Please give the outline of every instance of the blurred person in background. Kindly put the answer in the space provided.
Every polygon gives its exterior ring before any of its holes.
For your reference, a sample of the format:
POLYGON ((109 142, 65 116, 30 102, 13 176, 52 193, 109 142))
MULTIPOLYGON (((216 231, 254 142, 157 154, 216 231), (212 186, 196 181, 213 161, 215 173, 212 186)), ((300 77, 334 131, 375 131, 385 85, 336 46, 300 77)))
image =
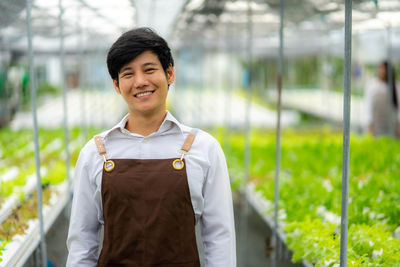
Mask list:
POLYGON ((396 86, 395 71, 391 63, 386 60, 378 65, 377 70, 377 78, 370 81, 366 88, 366 94, 365 96, 367 112, 366 117, 368 132, 376 136, 390 136, 400 138, 400 113, 398 95, 396 86), (389 82, 389 76, 391 76, 391 82, 389 82))
POLYGON ((67 245, 69 250, 67 267, 91 266, 130 266, 134 267, 169 266, 201 267, 196 243, 195 224, 200 223, 204 249, 205 266, 236 267, 235 233, 231 189, 225 157, 218 141, 205 132, 179 123, 166 109, 166 102, 169 86, 175 81, 174 64, 170 49, 164 39, 148 28, 138 28, 122 34, 111 47, 107 56, 107 65, 115 90, 126 102, 129 113, 115 126, 90 140, 81 151, 75 169, 74 192, 67 245), (104 225, 104 239, 100 253, 100 227, 104 225))

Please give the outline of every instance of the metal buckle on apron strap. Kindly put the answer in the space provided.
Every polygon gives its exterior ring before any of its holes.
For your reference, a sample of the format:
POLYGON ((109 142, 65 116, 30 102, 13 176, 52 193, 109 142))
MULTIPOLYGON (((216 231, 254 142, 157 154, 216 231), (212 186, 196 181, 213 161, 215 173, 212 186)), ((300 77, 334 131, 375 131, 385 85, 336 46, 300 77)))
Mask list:
POLYGON ((175 159, 172 164, 175 170, 182 170, 184 168, 184 164, 183 160, 185 153, 186 152, 182 150, 181 152, 181 156, 180 159, 175 159), (177 166, 176 164, 178 163, 181 164, 177 166))
POLYGON ((103 156, 104 162, 104 169, 106 172, 110 172, 114 169, 115 165, 115 163, 111 160, 107 160, 105 156, 105 154, 101 155, 103 156))

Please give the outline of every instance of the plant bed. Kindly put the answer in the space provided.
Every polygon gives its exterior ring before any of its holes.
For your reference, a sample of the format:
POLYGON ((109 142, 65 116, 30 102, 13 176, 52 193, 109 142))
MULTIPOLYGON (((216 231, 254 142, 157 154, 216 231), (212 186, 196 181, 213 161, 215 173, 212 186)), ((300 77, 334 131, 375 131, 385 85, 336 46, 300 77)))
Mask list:
MULTIPOLYGON (((0 231, 0 236, 2 239, 0 246, 2 247, 1 266, 22 266, 38 245, 40 241, 40 230, 39 221, 37 218, 37 204, 36 191, 32 196, 23 202, 19 207, 14 209, 13 213, 6 220, 1 226, 0 231)), ((44 231, 47 232, 53 223, 70 199, 67 182, 64 182, 56 186, 52 186, 48 187, 43 190, 43 205, 44 231)))
MULTIPOLYGON (((2 155, 0 163, 0 252, 3 254, 0 258, 3 262, 0 266, 13 266, 23 264, 38 244, 40 239, 39 224, 37 217, 36 187, 37 181, 35 173, 33 134, 31 130, 14 131, 3 128, 0 132, 0 155, 2 155)), ((45 232, 48 229, 69 200, 68 183, 65 179, 66 175, 65 154, 62 129, 39 129, 40 160, 41 166, 41 179, 43 190, 43 213, 45 232)), ((79 129, 75 128, 70 131, 70 159, 71 167, 74 166, 83 143, 79 129)))
MULTIPOLYGON (((321 133, 284 132, 282 136, 282 162, 280 180, 279 222, 287 244, 294 253, 292 260, 296 262, 305 260, 317 266, 339 266, 340 230, 342 143, 342 136, 325 131, 321 133)), ((396 189, 400 187, 400 164, 400 143, 395 140, 352 135, 350 150, 350 179, 348 253, 348 266, 400 266, 400 192, 396 189)), ((272 132, 254 132, 251 138, 251 168, 249 182, 253 184, 259 198, 272 202, 274 194, 275 136, 272 132)), ((232 182, 234 188, 240 187, 243 177, 243 153, 244 139, 242 134, 233 134, 227 143, 225 134, 221 133, 216 136, 224 136, 224 145, 230 173, 238 174, 232 182)), ((272 220, 273 205, 267 205, 264 211, 272 220)))

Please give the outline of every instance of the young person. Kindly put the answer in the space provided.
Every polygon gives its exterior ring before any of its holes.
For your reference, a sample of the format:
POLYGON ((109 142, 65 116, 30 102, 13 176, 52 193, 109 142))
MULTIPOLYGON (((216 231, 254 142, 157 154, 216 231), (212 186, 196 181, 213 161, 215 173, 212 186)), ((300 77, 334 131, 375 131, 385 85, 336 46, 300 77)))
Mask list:
POLYGON ((107 65, 116 92, 122 96, 128 107, 129 113, 117 125, 95 137, 86 144, 80 153, 75 170, 74 193, 67 244, 69 251, 67 266, 73 267, 84 266, 189 266, 200 266, 195 233, 195 224, 200 223, 205 255, 205 266, 236 267, 234 220, 230 184, 224 154, 218 142, 208 134, 181 124, 166 109, 166 100, 169 87, 175 80, 174 63, 169 47, 165 40, 148 28, 138 28, 122 34, 109 50, 107 58, 107 65), (100 254, 99 251, 101 225, 104 225, 104 239, 100 254))
POLYGON ((369 82, 366 88, 366 95, 365 99, 366 103, 366 111, 367 109, 366 117, 368 132, 376 136, 380 136, 385 135, 400 138, 400 112, 398 100, 395 75, 395 71, 391 63, 387 61, 383 61, 378 65, 377 72, 377 78, 370 81, 369 82), (389 80, 389 69, 392 73, 390 82, 389 80))

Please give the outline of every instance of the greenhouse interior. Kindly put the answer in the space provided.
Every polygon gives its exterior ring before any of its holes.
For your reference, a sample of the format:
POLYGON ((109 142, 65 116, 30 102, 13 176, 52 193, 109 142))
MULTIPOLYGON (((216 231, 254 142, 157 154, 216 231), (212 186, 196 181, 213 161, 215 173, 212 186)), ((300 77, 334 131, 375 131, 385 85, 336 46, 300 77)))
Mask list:
MULTIPOLYGON (((104 0, 1 0, 0 8, 0 266, 66 266, 68 255, 67 242, 74 196, 75 167, 81 150, 95 136, 111 128, 123 119, 129 108, 115 88, 107 67, 107 57, 111 46, 121 34, 138 27, 149 27, 166 40, 171 49, 174 60, 175 80, 168 89, 167 110, 181 123, 209 133, 222 147, 228 169, 234 218, 234 242, 237 250, 230 253, 235 259, 223 265, 210 260, 209 241, 203 243, 202 224, 196 224, 195 231, 200 266, 278 267, 303 266, 400 266, 400 23, 400 0, 394 0, 104 0)), ((68 266, 93 266, 82 263, 68 266)), ((105 266, 139 266, 141 265, 110 265, 105 266)))

